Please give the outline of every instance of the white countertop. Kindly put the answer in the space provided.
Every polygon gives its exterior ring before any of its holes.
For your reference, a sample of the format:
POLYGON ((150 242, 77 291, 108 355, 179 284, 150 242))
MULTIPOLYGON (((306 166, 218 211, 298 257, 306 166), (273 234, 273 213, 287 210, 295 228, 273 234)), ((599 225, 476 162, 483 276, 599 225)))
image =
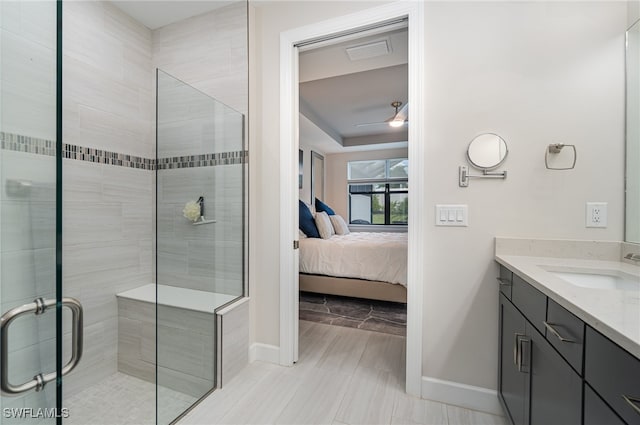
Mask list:
POLYGON ((591 289, 573 285, 547 271, 545 267, 557 267, 566 268, 571 267, 613 270, 627 273, 640 278, 640 267, 616 261, 568 258, 541 257, 520 255, 512 255, 501 253, 495 256, 496 260, 589 325, 640 359, 640 290, 591 289))

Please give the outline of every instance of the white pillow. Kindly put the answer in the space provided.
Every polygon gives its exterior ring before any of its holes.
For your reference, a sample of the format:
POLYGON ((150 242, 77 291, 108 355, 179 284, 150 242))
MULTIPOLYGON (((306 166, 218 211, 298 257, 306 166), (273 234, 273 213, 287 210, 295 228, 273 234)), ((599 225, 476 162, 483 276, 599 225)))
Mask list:
POLYGON ((307 236, 300 228, 299 230, 299 239, 303 239, 308 237, 307 236))
POLYGON ((318 228, 318 231, 322 239, 329 239, 335 232, 329 217, 326 212, 317 212, 315 218, 316 227, 318 228))
POLYGON ((350 231, 345 221, 341 216, 336 214, 336 215, 329 216, 332 225, 336 234, 341 235, 346 235, 350 233, 350 231))

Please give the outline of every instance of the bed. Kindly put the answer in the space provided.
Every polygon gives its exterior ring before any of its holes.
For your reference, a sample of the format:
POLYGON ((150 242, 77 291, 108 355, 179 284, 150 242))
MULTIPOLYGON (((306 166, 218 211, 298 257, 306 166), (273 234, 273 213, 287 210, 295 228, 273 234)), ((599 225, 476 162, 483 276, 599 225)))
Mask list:
POLYGON ((346 235, 335 235, 328 239, 310 238, 300 239, 300 290, 311 292, 406 303, 407 267, 407 233, 386 233, 354 232, 346 235))

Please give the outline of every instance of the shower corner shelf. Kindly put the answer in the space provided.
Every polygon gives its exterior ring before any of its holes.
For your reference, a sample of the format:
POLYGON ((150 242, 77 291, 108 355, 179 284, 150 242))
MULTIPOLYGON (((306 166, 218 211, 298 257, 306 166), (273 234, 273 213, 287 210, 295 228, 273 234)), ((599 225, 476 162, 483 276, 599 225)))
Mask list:
POLYGON ((199 221, 191 223, 195 226, 201 225, 210 224, 216 223, 216 220, 208 220, 203 217, 205 216, 201 216, 199 221))

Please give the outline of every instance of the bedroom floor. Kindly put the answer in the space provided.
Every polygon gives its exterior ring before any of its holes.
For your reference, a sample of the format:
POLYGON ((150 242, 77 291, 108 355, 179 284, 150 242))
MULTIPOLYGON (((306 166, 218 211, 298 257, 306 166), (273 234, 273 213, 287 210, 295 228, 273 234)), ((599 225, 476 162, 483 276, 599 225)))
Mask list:
POLYGON ((309 322, 300 320, 299 361, 292 367, 282 367, 271 363, 254 362, 223 388, 216 391, 180 421, 180 425, 225 424, 316 424, 348 425, 365 424, 506 425, 508 421, 503 417, 412 397, 404 393, 404 376, 405 338, 387 334, 309 322))
POLYGON ((319 294, 308 292, 300 292, 299 315, 300 320, 345 327, 355 328, 402 336, 406 335, 406 304, 393 302, 369 300, 356 298, 319 294))

